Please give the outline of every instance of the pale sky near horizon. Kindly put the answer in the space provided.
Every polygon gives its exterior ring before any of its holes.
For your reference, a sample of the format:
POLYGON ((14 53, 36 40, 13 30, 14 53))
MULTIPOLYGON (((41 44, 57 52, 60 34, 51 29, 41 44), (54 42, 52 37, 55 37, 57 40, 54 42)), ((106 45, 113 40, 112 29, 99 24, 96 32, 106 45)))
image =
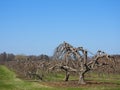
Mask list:
POLYGON ((96 53, 97 50, 102 50, 108 53, 109 54, 120 54, 120 0, 0 0, 0 53, 5 52, 17 54, 36 55, 43 54, 52 55, 55 48, 64 41, 65 41, 76 47, 82 46, 86 49, 90 50, 91 52, 96 53))

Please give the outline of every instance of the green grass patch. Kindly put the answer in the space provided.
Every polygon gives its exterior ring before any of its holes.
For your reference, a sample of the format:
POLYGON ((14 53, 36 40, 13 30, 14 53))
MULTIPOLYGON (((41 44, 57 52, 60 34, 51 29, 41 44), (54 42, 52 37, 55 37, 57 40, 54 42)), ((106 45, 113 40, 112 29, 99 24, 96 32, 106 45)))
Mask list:
POLYGON ((109 82, 113 83, 120 84, 120 75, 116 74, 104 74, 100 75, 96 73, 89 73, 87 74, 85 80, 86 78, 86 82, 88 80, 92 80, 100 82, 109 82))
POLYGON ((16 74, 13 72, 9 70, 9 69, 2 65, 0 65, 0 90, 41 90, 46 89, 51 87, 48 87, 41 85, 38 83, 32 82, 24 81, 18 78, 16 78, 16 74))
POLYGON ((15 74, 9 70, 4 66, 0 66, 0 80, 13 80, 15 78, 15 74))
MULTIPOLYGON (((65 77, 65 72, 59 72, 55 73, 49 73, 46 75, 45 76, 43 79, 45 80, 43 81, 64 81, 65 77)), ((78 80, 78 76, 76 75, 70 75, 69 80, 78 80)))

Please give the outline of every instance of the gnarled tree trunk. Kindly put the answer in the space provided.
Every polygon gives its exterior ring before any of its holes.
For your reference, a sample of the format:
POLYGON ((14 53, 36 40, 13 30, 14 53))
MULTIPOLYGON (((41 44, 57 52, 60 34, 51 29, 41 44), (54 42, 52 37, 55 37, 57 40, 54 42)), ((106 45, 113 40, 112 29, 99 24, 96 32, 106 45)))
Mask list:
POLYGON ((67 70, 66 72, 65 79, 65 81, 68 81, 70 74, 67 70))
POLYGON ((85 73, 84 72, 80 72, 79 75, 79 79, 78 83, 81 84, 86 84, 85 80, 84 79, 84 75, 85 73))

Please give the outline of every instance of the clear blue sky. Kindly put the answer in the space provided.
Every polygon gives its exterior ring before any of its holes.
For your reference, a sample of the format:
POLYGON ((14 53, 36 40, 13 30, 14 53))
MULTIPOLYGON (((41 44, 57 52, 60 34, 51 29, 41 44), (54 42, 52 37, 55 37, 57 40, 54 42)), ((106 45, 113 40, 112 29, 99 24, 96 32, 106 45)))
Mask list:
POLYGON ((43 54, 52 55, 54 50, 54 48, 64 41, 66 41, 76 47, 81 46, 82 46, 87 49, 94 53, 99 49, 104 51, 110 54, 120 54, 120 0, 0 0, 0 53, 4 52, 5 51, 9 53, 19 54, 36 55, 43 54))

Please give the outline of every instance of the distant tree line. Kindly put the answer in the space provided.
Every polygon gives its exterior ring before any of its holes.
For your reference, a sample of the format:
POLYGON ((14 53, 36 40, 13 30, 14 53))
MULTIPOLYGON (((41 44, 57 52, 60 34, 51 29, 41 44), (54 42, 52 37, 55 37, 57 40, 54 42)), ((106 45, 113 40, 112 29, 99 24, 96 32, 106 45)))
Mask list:
POLYGON ((35 55, 30 55, 28 56, 23 54, 17 55, 15 55, 11 53, 2 52, 4 53, 0 53, 0 61, 5 62, 3 61, 7 61, 20 60, 49 60, 49 56, 47 55, 42 54, 37 56, 35 55))

